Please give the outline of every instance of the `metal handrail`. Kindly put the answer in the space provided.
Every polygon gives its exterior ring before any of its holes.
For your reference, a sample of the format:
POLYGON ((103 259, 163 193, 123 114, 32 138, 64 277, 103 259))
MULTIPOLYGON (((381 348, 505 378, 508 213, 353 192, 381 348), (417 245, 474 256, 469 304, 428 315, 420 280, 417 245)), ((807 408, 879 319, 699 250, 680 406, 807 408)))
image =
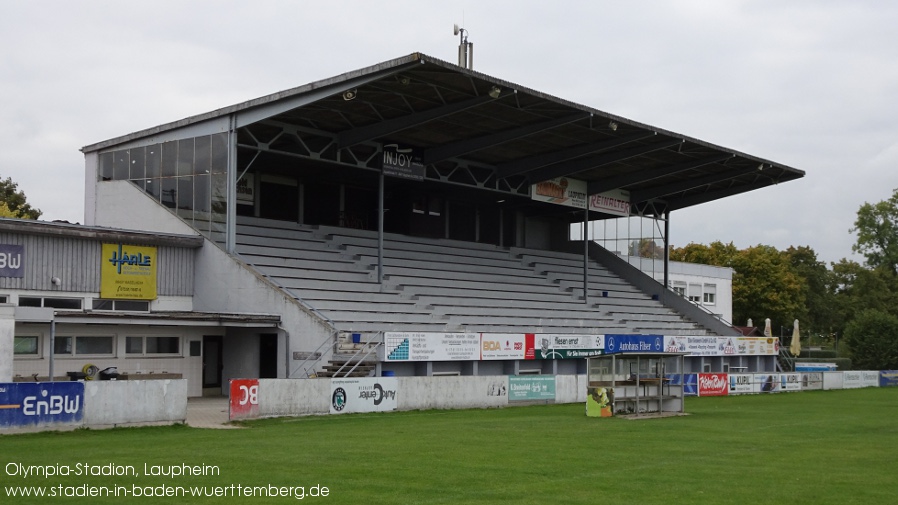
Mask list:
POLYGON ((295 372, 301 368, 317 353, 318 357, 314 361, 311 366, 305 369, 306 378, 310 378, 309 375, 308 370, 312 368, 324 357, 324 353, 319 352, 325 345, 330 344, 334 341, 338 331, 334 330, 314 351, 311 352, 309 356, 300 363, 292 372, 287 375, 291 377, 295 372))
MULTIPOLYGON (((366 348, 369 350, 360 358, 356 359, 354 366, 348 371, 344 377, 352 373, 370 353, 384 344, 382 337, 373 347, 369 347, 373 342, 371 338, 365 343, 365 347, 356 351, 356 353, 351 356, 348 361, 341 366, 334 374, 334 377, 338 377, 340 373, 353 359, 357 358, 361 351, 366 348)), ((385 332, 381 331, 375 334, 375 338, 384 334, 385 332)))

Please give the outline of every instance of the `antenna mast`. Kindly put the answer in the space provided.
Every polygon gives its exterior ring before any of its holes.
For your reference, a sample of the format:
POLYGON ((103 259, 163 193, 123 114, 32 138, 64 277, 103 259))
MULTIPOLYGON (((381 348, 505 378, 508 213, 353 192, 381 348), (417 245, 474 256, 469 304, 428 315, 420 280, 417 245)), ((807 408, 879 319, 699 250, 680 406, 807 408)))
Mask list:
POLYGON ((467 69, 473 69, 473 43, 468 41, 468 31, 455 24, 454 27, 454 35, 459 35, 460 41, 458 51, 458 65, 467 69))

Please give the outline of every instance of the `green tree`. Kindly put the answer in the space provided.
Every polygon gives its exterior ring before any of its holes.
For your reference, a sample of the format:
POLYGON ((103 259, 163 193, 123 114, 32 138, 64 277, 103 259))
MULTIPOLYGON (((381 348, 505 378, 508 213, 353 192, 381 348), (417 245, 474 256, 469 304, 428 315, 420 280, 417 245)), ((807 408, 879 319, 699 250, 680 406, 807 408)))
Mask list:
POLYGON ((862 312, 850 322, 846 328, 844 342, 848 345, 853 367, 857 369, 870 369, 877 370, 898 368, 898 317, 876 309, 869 309, 862 312))
POLYGON ((41 216, 42 212, 28 204, 24 192, 18 189, 18 184, 14 182, 8 176, 6 180, 0 180, 0 209, 4 208, 10 214, 0 211, 3 217, 12 217, 26 219, 37 219, 41 216))
POLYGON ((806 313, 805 305, 806 301, 803 280, 794 272, 787 256, 771 246, 759 245, 742 250, 734 257, 732 266, 734 270, 733 283, 733 312, 735 321, 744 321, 750 318, 760 322, 769 317, 775 326, 791 326, 792 321, 806 313))
POLYGON ((869 266, 873 268, 881 267, 889 269, 892 273, 898 275, 898 190, 897 188, 889 199, 874 204, 864 203, 857 212, 857 218, 850 232, 857 233, 857 243, 852 246, 852 250, 865 256, 869 266))
POLYGON ((788 259, 794 273, 802 280, 802 289, 806 302, 805 309, 795 316, 801 320, 803 331, 808 331, 815 334, 830 335, 836 331, 839 321, 837 313, 833 310, 836 304, 833 272, 827 268, 825 262, 819 261, 816 253, 812 248, 805 246, 789 247, 784 253, 788 259))
POLYGON ((719 241, 715 241, 708 245, 691 243, 684 247, 680 248, 672 247, 670 253, 670 260, 675 261, 703 264, 726 267, 732 267, 733 259, 739 252, 732 242, 725 244, 719 241))

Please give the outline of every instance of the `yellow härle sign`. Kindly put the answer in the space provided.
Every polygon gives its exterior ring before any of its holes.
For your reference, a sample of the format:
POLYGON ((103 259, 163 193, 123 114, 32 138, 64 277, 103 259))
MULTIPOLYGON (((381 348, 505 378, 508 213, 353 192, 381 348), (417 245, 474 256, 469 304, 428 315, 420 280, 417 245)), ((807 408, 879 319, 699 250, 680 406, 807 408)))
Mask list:
POLYGON ((156 267, 157 255, 157 247, 116 244, 103 244, 102 249, 100 298, 111 299, 150 300, 157 298, 157 271, 156 267))

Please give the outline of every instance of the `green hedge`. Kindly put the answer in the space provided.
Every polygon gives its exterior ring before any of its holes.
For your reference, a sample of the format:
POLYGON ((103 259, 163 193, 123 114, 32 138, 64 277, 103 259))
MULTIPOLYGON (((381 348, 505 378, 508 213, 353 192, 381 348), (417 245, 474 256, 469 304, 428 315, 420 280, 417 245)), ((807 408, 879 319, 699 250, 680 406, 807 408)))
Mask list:
POLYGON ((806 349, 802 349, 801 353, 799 355, 799 359, 803 358, 824 359, 833 359, 838 357, 837 351, 828 349, 824 350, 816 350, 810 351, 806 349))

